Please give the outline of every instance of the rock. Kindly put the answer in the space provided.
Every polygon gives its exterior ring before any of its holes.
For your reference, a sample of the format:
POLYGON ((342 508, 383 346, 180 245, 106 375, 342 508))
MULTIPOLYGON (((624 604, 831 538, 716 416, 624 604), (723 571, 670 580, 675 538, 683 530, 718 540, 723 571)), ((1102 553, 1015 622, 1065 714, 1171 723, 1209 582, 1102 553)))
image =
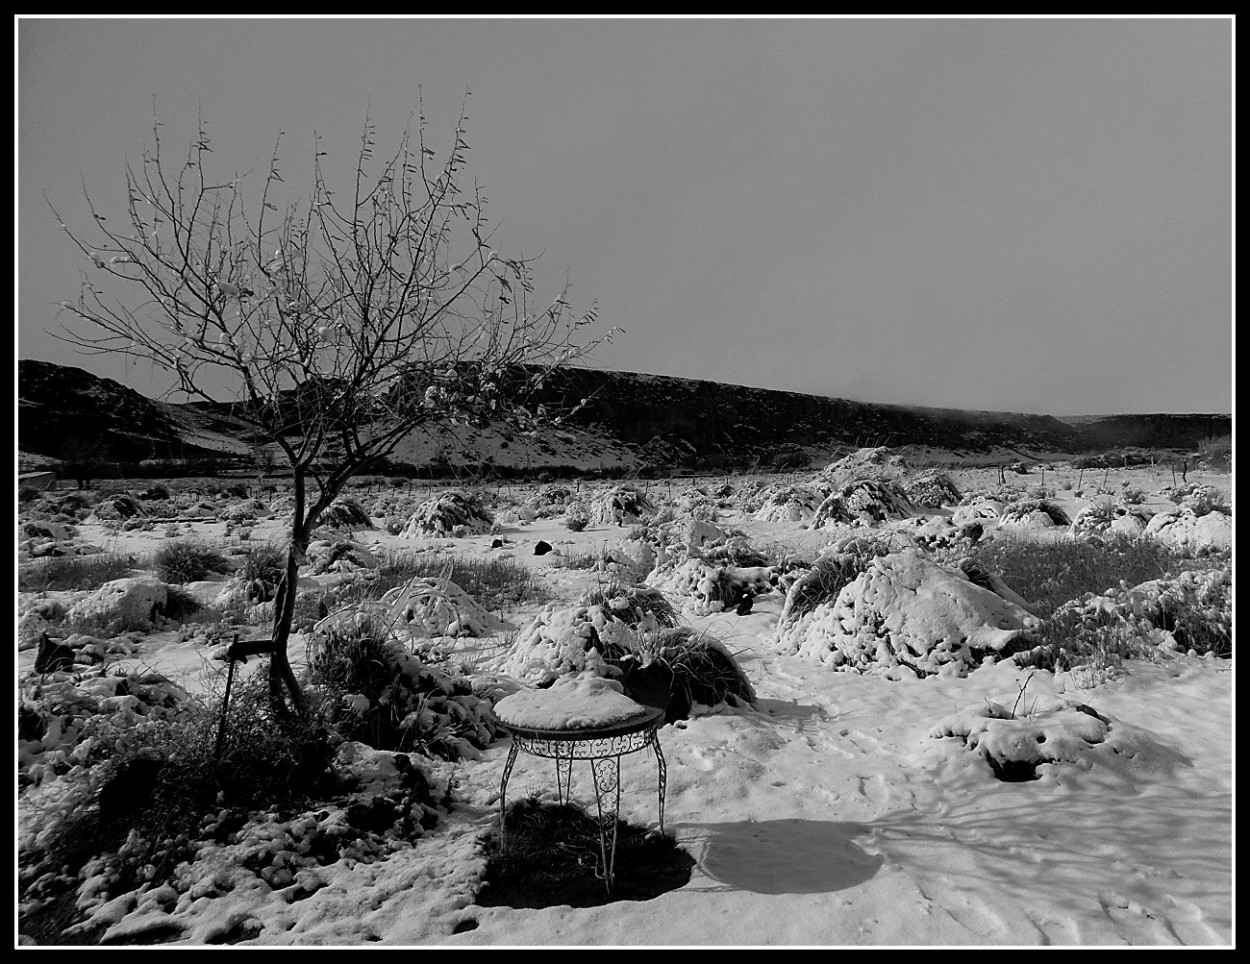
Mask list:
POLYGON ((25 538, 43 541, 65 542, 71 539, 75 533, 72 527, 58 523, 39 520, 32 520, 23 524, 22 529, 25 538))
POLYGON ((34 667, 36 672, 42 673, 73 669, 74 661, 74 650, 64 644, 56 642, 45 633, 41 637, 39 648, 34 667))
POLYGON ((534 550, 534 555, 544 555, 552 551, 553 547, 545 541, 539 540, 536 544, 534 550))
POLYGON ((1182 507, 1157 513, 1144 528, 1144 535, 1177 549, 1196 551, 1225 549, 1231 547, 1231 517, 1216 509, 1199 517, 1191 508, 1182 507))
POLYGON ((729 534, 718 527, 709 522, 696 519, 691 522, 686 533, 687 543, 692 546, 700 546, 723 542, 729 538, 729 534))
POLYGON ((69 612, 70 619, 97 618, 108 620, 116 619, 131 624, 144 620, 151 620, 157 607, 163 608, 167 601, 167 586, 153 577, 148 576, 118 579, 107 583, 76 604, 69 612))

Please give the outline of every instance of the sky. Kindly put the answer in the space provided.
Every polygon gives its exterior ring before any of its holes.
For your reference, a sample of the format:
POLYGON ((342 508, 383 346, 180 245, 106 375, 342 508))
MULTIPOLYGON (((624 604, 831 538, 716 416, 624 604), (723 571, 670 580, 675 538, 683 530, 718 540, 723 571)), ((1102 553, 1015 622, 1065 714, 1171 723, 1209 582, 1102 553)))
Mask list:
POLYGON ((84 186, 107 209, 124 199, 123 171, 150 140, 153 98, 169 144, 189 144, 198 111, 206 119, 217 162, 230 171, 263 170, 279 131, 291 187, 312 156, 314 131, 331 156, 355 150, 366 113, 377 123, 380 146, 395 145, 409 115, 423 109, 433 146, 444 154, 464 102, 470 171, 487 193, 502 247, 538 258, 538 291, 553 296, 570 276, 575 310, 597 305, 601 327, 623 331, 590 361, 597 367, 701 379, 873 402, 1063 415, 1144 412, 1230 412, 1233 404, 1233 21, 1229 17, 1146 19, 438 19, 42 19, 16 19, 16 355, 85 368, 153 395, 160 377, 147 366, 78 353, 53 339, 59 303, 74 298, 85 261, 56 225, 44 195, 73 227, 85 225, 84 186))

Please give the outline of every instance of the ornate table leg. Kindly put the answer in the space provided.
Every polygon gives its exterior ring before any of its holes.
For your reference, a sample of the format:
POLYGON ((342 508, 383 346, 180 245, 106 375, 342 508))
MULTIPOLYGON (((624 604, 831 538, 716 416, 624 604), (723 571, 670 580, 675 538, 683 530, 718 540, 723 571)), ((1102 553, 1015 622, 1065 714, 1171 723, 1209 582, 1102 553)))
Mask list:
POLYGON ((502 777, 500 791, 500 850, 504 850, 505 840, 505 819, 506 791, 509 778, 519 752, 519 746, 515 738, 510 743, 508 755, 505 764, 502 777))
POLYGON ((592 762, 599 819, 601 852, 604 861, 605 883, 610 894, 614 875, 614 863, 617 838, 617 816, 619 808, 620 784, 619 780, 620 764, 619 755, 603 758, 594 758, 592 762), (610 845, 606 839, 610 823, 610 845))
POLYGON ((568 746, 568 755, 560 755, 560 745, 557 745, 555 755, 557 774, 557 796, 560 804, 568 804, 571 796, 572 745, 568 746))
POLYGON ((658 800, 659 828, 662 836, 664 832, 664 811, 666 794, 667 772, 666 763, 657 733, 653 733, 652 744, 656 756, 658 773, 658 800))

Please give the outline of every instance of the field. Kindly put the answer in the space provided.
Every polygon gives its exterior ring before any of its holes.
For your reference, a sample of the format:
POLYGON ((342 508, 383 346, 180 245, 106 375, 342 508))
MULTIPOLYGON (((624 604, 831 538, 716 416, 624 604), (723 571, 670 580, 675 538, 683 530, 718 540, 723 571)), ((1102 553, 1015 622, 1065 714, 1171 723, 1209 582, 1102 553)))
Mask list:
MULTIPOLYGON (((1191 466, 1183 481, 1167 465, 1082 469, 1071 463, 921 469, 880 448, 794 475, 455 486, 374 479, 350 489, 303 566, 290 659, 304 679, 321 730, 293 734, 268 717, 256 658, 231 665, 223 656, 232 641, 267 637, 286 492, 282 484, 192 479, 122 484, 80 493, 63 484, 19 503, 18 930, 22 944, 397 946, 1233 946, 1232 476, 1191 466), (509 744, 492 707, 517 692, 603 680, 633 696, 642 667, 659 664, 667 673, 665 838, 657 830, 656 764, 650 750, 622 757, 617 888, 609 894, 556 797, 554 765, 523 753, 511 775, 507 801, 555 820, 555 840, 508 864, 498 850, 499 791, 509 744)), ((589 764, 576 763, 571 796, 595 812, 589 764)))

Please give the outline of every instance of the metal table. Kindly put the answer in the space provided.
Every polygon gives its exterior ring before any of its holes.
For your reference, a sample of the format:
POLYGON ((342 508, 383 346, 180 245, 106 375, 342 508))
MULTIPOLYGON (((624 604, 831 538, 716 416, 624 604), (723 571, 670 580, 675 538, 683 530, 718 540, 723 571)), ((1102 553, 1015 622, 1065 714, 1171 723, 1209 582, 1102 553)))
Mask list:
POLYGON ((505 845, 504 830, 507 783, 519 752, 556 760, 557 791, 560 804, 569 803, 572 760, 591 760, 594 780, 605 881, 610 892, 613 880, 620 790, 620 757, 650 747, 654 750, 658 769, 658 804, 660 833, 664 830, 664 811, 667 771, 657 732, 665 717, 665 710, 645 706, 639 716, 611 726, 562 729, 542 729, 517 725, 499 717, 498 722, 512 737, 501 783, 500 800, 500 844, 505 845))

